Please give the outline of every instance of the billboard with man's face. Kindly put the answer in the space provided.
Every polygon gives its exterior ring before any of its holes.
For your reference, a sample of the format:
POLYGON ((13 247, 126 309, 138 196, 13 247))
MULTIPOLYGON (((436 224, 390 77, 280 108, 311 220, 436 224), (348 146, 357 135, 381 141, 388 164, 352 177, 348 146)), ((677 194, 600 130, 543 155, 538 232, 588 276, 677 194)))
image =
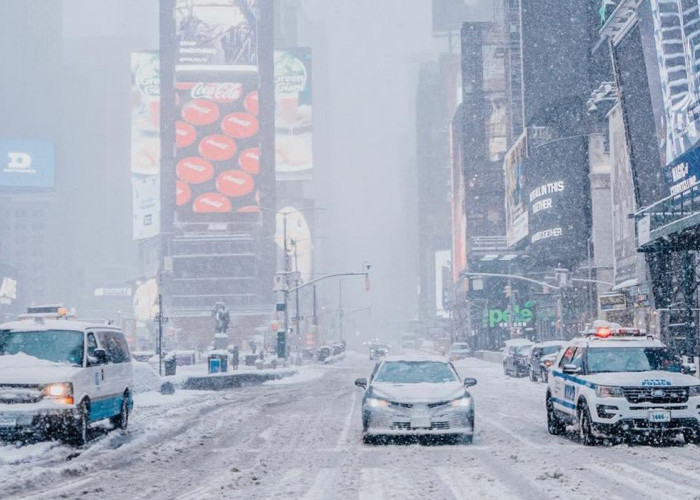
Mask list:
POLYGON ((525 183, 524 160, 527 154, 527 136, 525 131, 517 140, 505 156, 503 166, 505 178, 505 196, 506 230, 507 242, 508 246, 513 246, 528 236, 528 208, 525 197, 525 183))

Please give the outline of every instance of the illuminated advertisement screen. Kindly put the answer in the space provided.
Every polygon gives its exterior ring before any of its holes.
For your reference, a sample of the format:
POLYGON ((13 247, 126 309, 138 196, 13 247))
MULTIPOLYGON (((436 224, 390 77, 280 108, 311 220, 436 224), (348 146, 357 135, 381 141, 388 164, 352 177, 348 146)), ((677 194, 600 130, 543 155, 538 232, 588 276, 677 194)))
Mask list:
POLYGON ((525 197, 525 174, 523 166, 527 151, 527 136, 524 132, 514 144, 505 156, 503 166, 505 178, 506 233, 508 246, 513 246, 528 236, 528 208, 525 197))
POLYGON ((259 15, 258 0, 176 0, 176 30, 179 42, 177 58, 177 70, 258 70, 258 21, 259 15))
POLYGON ((250 75, 235 82, 192 82, 176 84, 176 95, 178 118, 176 125, 176 206, 177 220, 181 222, 234 222, 237 218, 231 214, 259 213, 259 200, 258 175, 260 171, 260 143, 258 113, 258 75, 250 75))
POLYGON ((585 137, 573 137, 530 148, 528 159, 524 162, 528 173, 526 199, 528 204, 529 236, 529 251, 534 258, 542 264, 569 267, 575 264, 585 256, 590 222, 590 207, 587 146, 585 137))
POLYGON ((160 74, 158 53, 153 52, 135 52, 131 57, 132 89, 131 130, 131 170, 133 226, 133 240, 140 240, 156 236, 160 231, 160 74))
POLYGON ((51 142, 32 140, 0 138, 0 192, 24 192, 50 190, 54 188, 55 182, 54 148, 51 142))
POLYGON ((286 50, 275 51, 274 58, 275 102, 275 166, 277 180, 311 180, 313 164, 312 141, 312 96, 311 73, 311 50, 307 48, 295 48, 286 50))

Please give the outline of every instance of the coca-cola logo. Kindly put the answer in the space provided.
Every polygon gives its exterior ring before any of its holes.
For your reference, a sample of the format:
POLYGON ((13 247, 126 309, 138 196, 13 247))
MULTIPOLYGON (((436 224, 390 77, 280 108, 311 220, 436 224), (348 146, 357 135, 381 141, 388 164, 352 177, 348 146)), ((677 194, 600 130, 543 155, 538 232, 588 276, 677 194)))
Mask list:
POLYGON ((258 121, 256 117, 250 113, 236 112, 228 115, 222 120, 221 127, 225 134, 231 137, 239 139, 253 137, 258 133, 259 127, 258 121))
POLYGON ((194 125, 206 125, 211 124, 218 120, 219 116, 219 108, 215 103, 202 99, 198 99, 187 102, 182 108, 182 117, 188 122, 194 125))
POLYGON ((209 192, 199 195, 194 201, 192 205, 192 209, 194 213, 227 213, 232 211, 232 206, 230 200, 226 197, 218 193, 209 192))
POLYGON ((236 170, 231 170, 220 173, 216 181, 216 186, 218 191, 230 197, 238 197, 243 196, 249 193, 253 190, 255 184, 253 178, 248 174, 244 172, 236 170))
POLYGON ((197 136, 195 128, 191 125, 185 122, 181 121, 177 121, 176 126, 176 147, 181 148, 187 147, 193 144, 196 140, 197 136))
POLYGON ((176 168, 178 179, 190 184, 199 184, 210 180, 214 174, 214 167, 210 162, 202 158, 196 157, 188 157, 179 161, 176 168))
POLYGON ((237 148, 234 140, 224 135, 214 134, 206 137, 199 143, 199 151, 202 156, 213 161, 225 161, 230 159, 236 154, 237 148))
POLYGON ((176 184, 176 203, 178 206, 182 206, 186 204, 190 200, 191 196, 191 190, 188 184, 178 180, 176 184))
POLYGON ((246 110, 254 115, 258 115, 259 109, 259 96, 258 91, 253 91, 248 94, 245 99, 244 104, 246 110))
POLYGON ((205 99, 220 103, 229 103, 239 99, 242 94, 242 85, 239 83, 196 83, 191 90, 191 97, 195 99, 205 99))
POLYGON ((240 168, 244 171, 250 174, 258 174, 260 169, 259 165, 260 163, 259 152, 259 148, 250 148, 241 152, 238 161, 240 168))

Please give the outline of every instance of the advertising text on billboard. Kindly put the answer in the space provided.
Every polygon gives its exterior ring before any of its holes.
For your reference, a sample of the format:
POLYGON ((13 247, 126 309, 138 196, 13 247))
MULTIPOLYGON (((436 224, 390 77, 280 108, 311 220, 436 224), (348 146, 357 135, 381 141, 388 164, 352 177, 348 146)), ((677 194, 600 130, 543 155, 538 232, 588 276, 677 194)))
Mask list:
POLYGON ((235 70, 239 71, 258 70, 258 0, 176 0, 176 30, 179 42, 177 61, 177 70, 235 70))
POLYGON ((54 185, 55 170, 54 163, 54 149, 52 143, 44 141, 0 138, 0 191, 13 192, 39 191, 52 189, 54 185))

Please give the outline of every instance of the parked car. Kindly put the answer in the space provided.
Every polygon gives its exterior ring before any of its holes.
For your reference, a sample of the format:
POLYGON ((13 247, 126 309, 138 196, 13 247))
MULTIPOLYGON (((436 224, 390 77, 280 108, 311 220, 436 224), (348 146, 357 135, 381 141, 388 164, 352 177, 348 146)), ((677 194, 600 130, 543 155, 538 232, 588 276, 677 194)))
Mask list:
POLYGON ((546 342, 538 343, 533 346, 531 351, 529 367, 529 376, 531 381, 535 382, 539 380, 547 381, 547 371, 552 364, 556 355, 563 345, 564 341, 548 341, 546 342))
POLYGON ((67 320, 46 320, 38 318, 0 324, 0 437, 7 436, 38 435, 49 438, 59 438, 71 444, 80 446, 88 442, 91 423, 108 419, 115 428, 126 429, 132 407, 133 371, 131 356, 122 330, 109 325, 67 320))
POLYGON ((316 352, 316 360, 319 362, 323 362, 334 353, 330 346, 324 346, 319 348, 318 348, 316 352))
POLYGON ((504 374, 515 377, 519 377, 527 375, 529 370, 529 361, 530 353, 533 343, 526 339, 513 339, 506 342, 506 346, 504 350, 503 366, 504 374))
POLYGON ((468 388, 476 384, 476 379, 466 377, 462 382, 451 363, 444 357, 422 356, 387 356, 376 365, 371 379, 362 378, 355 380, 355 385, 365 390, 362 402, 362 426, 364 443, 372 443, 376 437, 393 436, 412 436, 455 437, 465 443, 471 443, 474 430, 474 404, 468 388))
POLYGON ((343 353, 345 349, 345 345, 340 343, 338 343, 332 345, 332 349, 333 355, 337 355, 343 353))
POLYGON ((464 359, 471 355, 472 353, 471 347, 466 343, 453 343, 450 347, 448 353, 448 357, 451 361, 455 361, 464 359))

